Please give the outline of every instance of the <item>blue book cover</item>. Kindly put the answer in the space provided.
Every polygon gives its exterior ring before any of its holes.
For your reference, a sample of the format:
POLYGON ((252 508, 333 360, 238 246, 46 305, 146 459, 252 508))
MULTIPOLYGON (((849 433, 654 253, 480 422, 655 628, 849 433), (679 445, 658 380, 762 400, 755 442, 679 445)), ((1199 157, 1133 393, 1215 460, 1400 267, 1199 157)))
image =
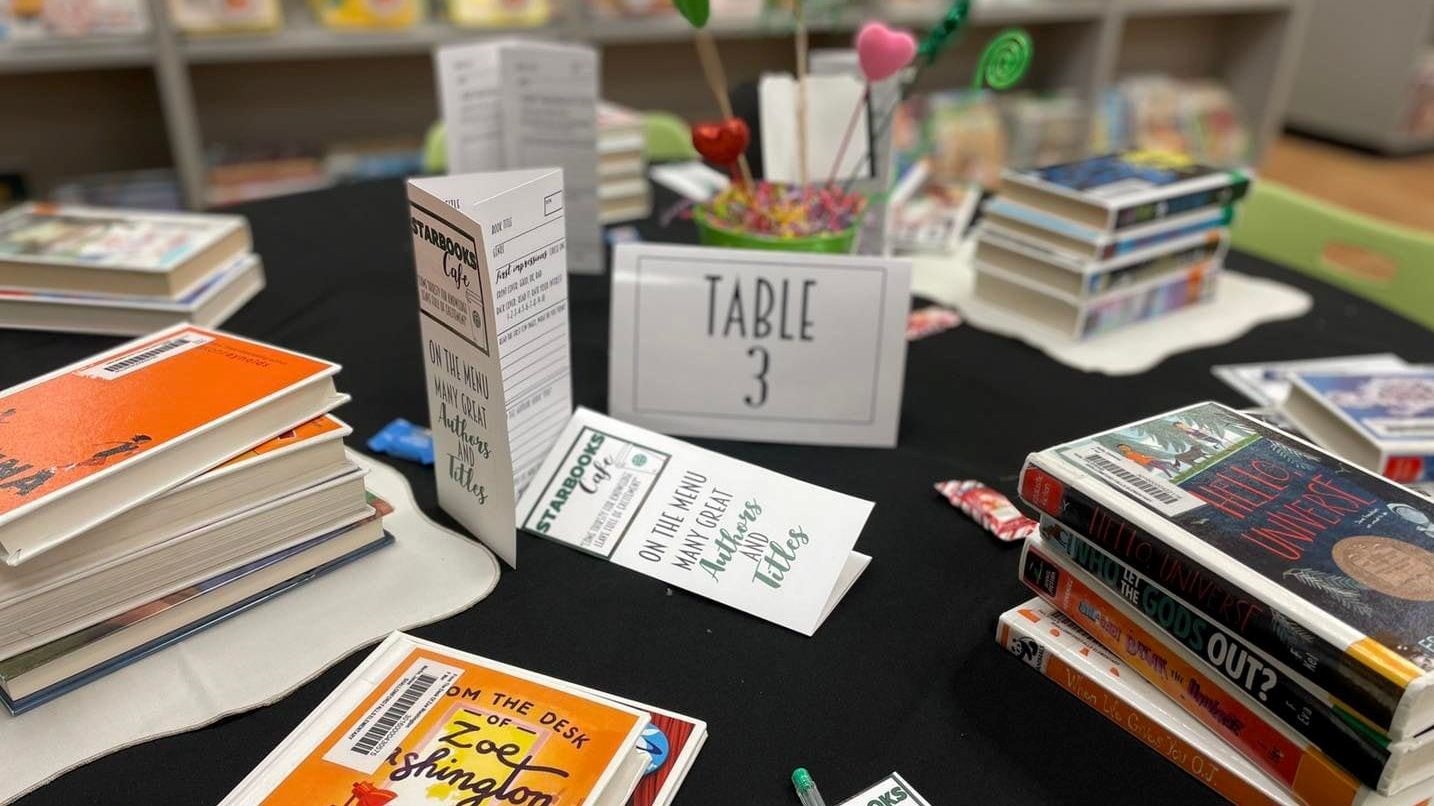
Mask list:
POLYGON ((1411 483, 1434 477, 1434 366, 1353 373, 1303 372, 1292 375, 1292 392, 1283 413, 1315 442, 1335 448, 1348 458, 1393 480, 1411 483))
MULTIPOLYGON (((1434 667, 1434 502, 1221 405, 1205 402, 1065 445, 1034 457, 1053 474, 1061 475, 1060 464, 1077 471, 1085 492, 1147 532, 1260 598, 1238 605, 1250 611, 1234 621, 1277 613, 1294 639, 1311 630, 1344 648, 1362 664, 1379 667, 1409 683, 1434 667)), ((1181 580, 1172 565, 1167 583, 1188 600, 1199 600, 1198 580, 1181 580)))

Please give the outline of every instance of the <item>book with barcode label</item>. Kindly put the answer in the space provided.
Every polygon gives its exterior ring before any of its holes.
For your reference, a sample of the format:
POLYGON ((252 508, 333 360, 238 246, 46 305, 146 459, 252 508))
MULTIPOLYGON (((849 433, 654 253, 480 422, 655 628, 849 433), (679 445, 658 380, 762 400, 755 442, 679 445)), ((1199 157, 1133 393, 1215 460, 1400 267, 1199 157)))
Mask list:
POLYGON ((605 695, 535 673, 394 632, 222 802, 227 806, 348 803, 428 803, 437 804, 530 803, 551 806, 616 806, 627 803, 653 758, 641 739, 651 724, 649 712, 605 695))
POLYGON ((30 202, 0 215, 0 288, 105 295, 129 295, 178 298, 197 286, 221 267, 249 249, 251 241, 247 221, 240 216, 202 213, 161 213, 30 202))
POLYGON ((1302 432, 1315 442, 1361 466, 1399 482, 1410 483, 1434 480, 1434 366, 1409 367, 1352 371, 1298 371, 1290 375, 1291 389, 1279 411, 1302 432))
POLYGON ((177 326, 123 345, 0 392, 0 550, 7 565, 17 565, 147 501, 286 430, 327 412, 347 399, 335 391, 333 381, 338 365, 242 337, 191 326, 177 326))
POLYGON ((1026 501, 1087 539, 1343 703, 1394 740, 1412 737, 1434 724, 1434 586, 1434 503, 1414 492, 1245 415, 1215 403, 1203 402, 1030 455, 1022 472, 1021 495, 1026 501))

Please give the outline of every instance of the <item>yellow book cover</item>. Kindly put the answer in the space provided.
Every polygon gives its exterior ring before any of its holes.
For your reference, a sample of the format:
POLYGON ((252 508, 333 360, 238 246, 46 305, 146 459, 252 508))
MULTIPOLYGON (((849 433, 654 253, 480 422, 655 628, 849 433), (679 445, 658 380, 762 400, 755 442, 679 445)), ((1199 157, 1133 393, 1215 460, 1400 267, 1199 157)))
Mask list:
POLYGON ((621 768, 632 759, 642 730, 651 721, 645 712, 561 687, 561 682, 397 633, 390 636, 321 706, 225 799, 224 803, 299 806, 351 804, 417 804, 429 806, 494 803, 573 806, 590 803, 621 777, 621 768))
POLYGON ((326 26, 337 29, 399 29, 413 27, 425 18, 426 9, 423 0, 310 0, 317 18, 326 26))
POLYGON ((449 15, 455 25, 474 27, 531 27, 544 25, 552 19, 552 7, 549 0, 449 0, 449 15))

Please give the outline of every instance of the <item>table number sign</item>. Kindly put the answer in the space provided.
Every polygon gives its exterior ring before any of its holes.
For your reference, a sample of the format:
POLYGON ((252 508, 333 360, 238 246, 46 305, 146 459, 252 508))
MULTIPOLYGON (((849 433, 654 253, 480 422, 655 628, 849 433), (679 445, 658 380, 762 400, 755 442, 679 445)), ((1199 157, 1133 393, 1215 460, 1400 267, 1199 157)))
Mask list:
POLYGON ((869 557, 851 550, 870 513, 872 503, 790 478, 578 407, 518 507, 521 528, 811 636, 870 562, 869 557))
POLYGON ((665 433, 758 441, 890 447, 896 445, 906 356, 905 323, 909 305, 910 263, 898 260, 771 251, 648 244, 621 244, 615 250, 612 304, 609 408, 613 416, 665 433))
POLYGON ((439 504, 509 565, 516 565, 515 504, 572 411, 562 173, 558 168, 416 179, 409 181, 410 223, 418 283, 420 322, 439 504))

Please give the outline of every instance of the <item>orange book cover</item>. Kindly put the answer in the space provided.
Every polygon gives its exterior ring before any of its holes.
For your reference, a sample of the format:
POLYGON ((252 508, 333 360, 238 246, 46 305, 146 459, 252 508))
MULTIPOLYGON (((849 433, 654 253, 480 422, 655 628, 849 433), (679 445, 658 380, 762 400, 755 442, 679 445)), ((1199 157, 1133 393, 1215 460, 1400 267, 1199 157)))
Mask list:
POLYGON ((323 438, 336 438, 350 433, 351 429, 341 421, 331 415, 326 414, 302 424, 282 433, 267 441, 229 459, 214 469, 215 471, 233 468, 261 457, 270 455, 323 438))
POLYGON ((536 675, 397 634, 384 643, 324 705, 224 802, 287 806, 338 806, 342 804, 536 804, 542 806, 577 806, 609 783, 619 765, 631 756, 648 717, 638 711, 547 685, 536 675), (323 717, 334 701, 352 701, 351 685, 372 679, 378 682, 333 728, 323 717), (272 784, 267 779, 281 768, 268 763, 297 754, 296 766, 272 784))
POLYGON ((262 404, 268 399, 305 382, 338 372, 335 364, 232 335, 191 326, 176 326, 0 393, 0 525, 91 480, 126 469, 230 417, 262 404))

